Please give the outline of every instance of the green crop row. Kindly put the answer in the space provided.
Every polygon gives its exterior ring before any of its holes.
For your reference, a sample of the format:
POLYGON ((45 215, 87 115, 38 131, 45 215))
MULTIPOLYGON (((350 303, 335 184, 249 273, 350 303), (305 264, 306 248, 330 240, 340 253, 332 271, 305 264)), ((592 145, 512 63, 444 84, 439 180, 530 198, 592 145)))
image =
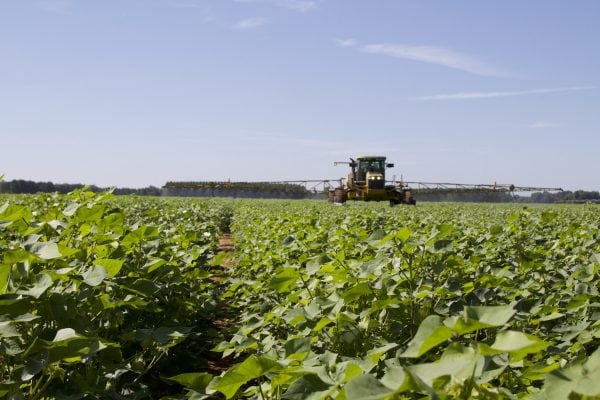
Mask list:
POLYGON ((147 199, 117 200, 111 196, 76 191, 68 195, 15 196, 0 207, 0 397, 14 399, 157 398, 163 393, 172 393, 172 385, 180 386, 164 378, 191 368, 203 368, 207 361, 195 355, 206 353, 215 333, 212 323, 217 305, 218 289, 210 279, 210 265, 215 253, 222 209, 199 202, 168 202, 147 199))

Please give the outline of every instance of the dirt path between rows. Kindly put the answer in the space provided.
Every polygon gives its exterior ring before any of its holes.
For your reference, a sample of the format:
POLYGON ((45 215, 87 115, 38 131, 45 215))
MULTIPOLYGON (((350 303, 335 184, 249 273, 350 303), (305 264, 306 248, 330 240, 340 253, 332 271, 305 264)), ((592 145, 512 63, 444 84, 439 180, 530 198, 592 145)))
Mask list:
MULTIPOLYGON (((218 240, 218 250, 217 255, 224 255, 220 263, 220 267, 225 270, 236 266, 238 261, 235 255, 235 246, 232 235, 228 233, 223 233, 218 240)), ((209 357, 207 364, 207 370, 214 375, 218 375, 228 369, 238 361, 236 357, 230 356, 223 358, 221 353, 213 353, 213 357, 209 357)), ((216 319, 212 323, 213 327, 220 331, 226 331, 231 329, 234 323, 231 319, 230 310, 227 304, 221 304, 219 307, 219 312, 216 319)), ((223 283, 225 279, 224 274, 217 273, 213 278, 216 283, 223 283)))
POLYGON ((227 233, 220 235, 218 242, 218 253, 224 253, 227 255, 221 260, 220 266, 225 269, 233 267, 236 265, 238 260, 234 257, 235 246, 232 235, 227 233))

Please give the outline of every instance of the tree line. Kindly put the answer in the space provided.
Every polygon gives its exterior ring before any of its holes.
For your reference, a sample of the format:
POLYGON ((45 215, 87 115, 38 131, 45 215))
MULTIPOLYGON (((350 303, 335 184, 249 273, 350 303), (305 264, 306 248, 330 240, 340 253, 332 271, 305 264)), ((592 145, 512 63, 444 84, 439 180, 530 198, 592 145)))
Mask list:
POLYGON ((538 203, 569 203, 600 202, 600 192, 596 191, 591 191, 577 190, 575 191, 566 191, 553 193, 545 192, 536 192, 531 194, 531 201, 538 203))
POLYGON ((414 190, 415 198, 420 201, 437 201, 460 202, 483 202, 506 203, 514 202, 523 203, 584 203, 589 202, 596 203, 600 202, 600 192, 579 190, 575 191, 549 192, 534 192, 529 196, 518 195, 507 192, 481 191, 467 191, 447 190, 443 189, 439 190, 429 190, 421 192, 418 190, 414 190))
POLYGON ((168 189, 211 189, 217 189, 226 193, 227 190, 239 191, 244 190, 260 192, 279 192, 305 194, 307 190, 303 185, 290 183, 266 182, 235 182, 227 181, 225 182, 213 181, 194 182, 167 182, 163 188, 168 189))
MULTIPOLYGON (((90 191, 95 192, 103 192, 112 188, 104 188, 93 185, 89 185, 64 183, 42 182, 38 182, 34 181, 17 179, 10 181, 0 181, 0 193, 23 194, 48 193, 68 193, 74 190, 87 186, 90 191)), ((160 196, 161 192, 160 188, 152 186, 141 188, 113 188, 113 193, 119 195, 126 195, 133 194, 147 196, 160 196)))

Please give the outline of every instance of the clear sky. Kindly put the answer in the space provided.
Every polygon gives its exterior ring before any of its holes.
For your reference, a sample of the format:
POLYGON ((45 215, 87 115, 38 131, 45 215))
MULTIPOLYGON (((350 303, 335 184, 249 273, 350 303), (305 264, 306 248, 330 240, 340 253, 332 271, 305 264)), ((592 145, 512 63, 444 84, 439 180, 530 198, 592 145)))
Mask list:
POLYGON ((395 166, 390 173, 406 180, 558 186, 568 189, 600 190, 600 1, 594 0, 452 0, 0 0, 0 172, 5 178, 137 187, 149 185, 162 186, 167 180, 261 180, 338 178, 347 174, 345 167, 333 167, 333 161, 364 154, 386 155, 395 166))

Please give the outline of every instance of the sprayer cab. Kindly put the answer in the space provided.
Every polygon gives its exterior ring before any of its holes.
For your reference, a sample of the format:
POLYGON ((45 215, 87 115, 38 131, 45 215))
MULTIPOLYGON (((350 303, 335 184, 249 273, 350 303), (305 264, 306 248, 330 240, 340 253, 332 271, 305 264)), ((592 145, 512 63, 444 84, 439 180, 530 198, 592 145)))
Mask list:
POLYGON ((385 167, 391 168, 394 164, 386 164, 385 157, 373 157, 358 157, 356 162, 355 177, 354 177, 356 184, 362 185, 366 185, 368 189, 374 189, 383 190, 385 187, 385 167))
POLYGON ((341 197, 341 190, 344 190, 343 203, 347 200, 377 201, 384 201, 392 199, 400 198, 395 188, 386 184, 385 173, 385 169, 394 167, 394 164, 386 163, 386 157, 380 156, 362 156, 355 159, 350 158, 350 162, 337 162, 333 165, 344 164, 348 164, 351 170, 347 177, 345 188, 339 188, 337 198, 341 197))

